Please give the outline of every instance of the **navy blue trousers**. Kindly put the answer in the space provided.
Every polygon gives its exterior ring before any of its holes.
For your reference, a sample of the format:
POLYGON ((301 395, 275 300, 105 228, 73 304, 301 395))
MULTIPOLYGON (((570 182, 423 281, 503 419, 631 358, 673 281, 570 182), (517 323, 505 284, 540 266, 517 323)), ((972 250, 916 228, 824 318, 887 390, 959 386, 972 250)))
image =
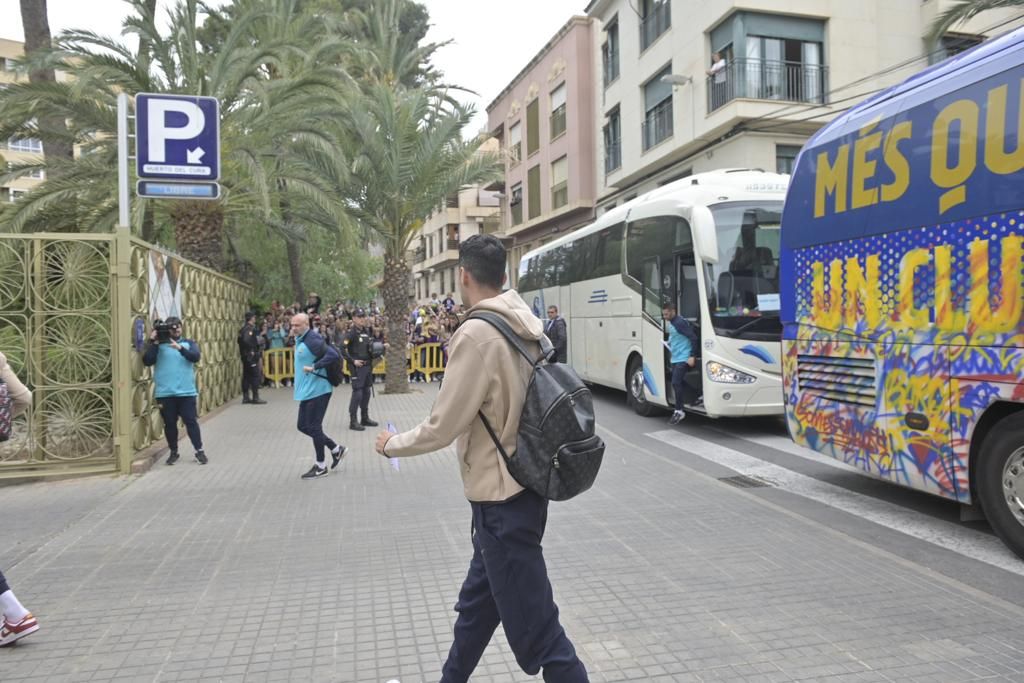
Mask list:
POLYGON ((468 681, 498 625, 502 626, 519 665, 528 675, 535 675, 543 669, 544 681, 563 683, 588 683, 587 673, 559 621, 559 611, 554 601, 541 546, 546 523, 548 501, 527 490, 511 501, 495 504, 472 503, 474 554, 455 608, 458 614, 454 629, 454 641, 443 669, 441 683, 464 683, 468 681))
POLYGON ((197 416, 197 396, 173 396, 156 399, 160 409, 160 413, 163 420, 165 437, 170 451, 176 452, 178 448, 179 433, 178 428, 178 417, 184 422, 188 436, 195 450, 199 451, 203 450, 201 434, 197 416))
POLYGON ((299 405, 297 424, 297 429, 302 433, 312 438, 316 462, 322 467, 325 462, 325 448, 332 450, 338 445, 331 438, 324 433, 322 425, 332 394, 325 393, 313 398, 301 401, 299 405))
POLYGON ((677 363, 671 365, 671 383, 673 388, 675 400, 675 410, 682 411, 685 404, 692 403, 696 396, 694 389, 687 383, 685 378, 687 373, 691 370, 690 366, 685 362, 677 363))

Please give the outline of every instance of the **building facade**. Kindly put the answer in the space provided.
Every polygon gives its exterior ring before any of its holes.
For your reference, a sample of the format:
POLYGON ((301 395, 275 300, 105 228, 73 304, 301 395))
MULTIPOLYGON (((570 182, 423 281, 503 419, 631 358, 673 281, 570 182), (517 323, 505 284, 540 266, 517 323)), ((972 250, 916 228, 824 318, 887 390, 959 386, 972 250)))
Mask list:
MULTIPOLYGON (((457 268, 460 242, 478 233, 498 234, 501 226, 500 192, 473 185, 445 198, 442 207, 434 211, 421 228, 409 254, 409 261, 412 265, 412 284, 413 302, 417 305, 428 303, 434 295, 443 300, 447 294, 456 292, 457 268)), ((481 153, 498 153, 498 142, 492 139, 485 142, 480 149, 481 153)))
POLYGON ((600 213, 672 180, 715 168, 742 167, 789 173, 800 147, 817 129, 843 110, 949 55, 1021 25, 1020 10, 1003 9, 985 12, 943 39, 939 45, 924 44, 933 18, 953 4, 953 0, 894 2, 890 0, 703 0, 592 0, 586 13, 598 22, 595 60, 598 77, 595 126, 597 209, 600 213))
POLYGON ((505 158, 504 180, 494 186, 502 195, 502 234, 509 252, 509 272, 512 286, 516 285, 519 260, 524 253, 568 231, 586 224, 593 218, 596 194, 594 169, 597 163, 594 146, 595 92, 596 75, 594 70, 595 22, 588 17, 572 17, 487 108, 489 132, 500 142, 505 158))
MULTIPOLYGON (((43 150, 41 141, 37 139, 21 138, 0 141, 0 156, 3 160, 3 168, 5 172, 12 165, 17 165, 41 162, 43 150)), ((24 57, 23 43, 0 38, 0 89, 27 77, 16 73, 14 63, 24 57)), ((13 202, 45 179, 45 171, 39 170, 13 180, 0 182, 0 202, 13 202)))

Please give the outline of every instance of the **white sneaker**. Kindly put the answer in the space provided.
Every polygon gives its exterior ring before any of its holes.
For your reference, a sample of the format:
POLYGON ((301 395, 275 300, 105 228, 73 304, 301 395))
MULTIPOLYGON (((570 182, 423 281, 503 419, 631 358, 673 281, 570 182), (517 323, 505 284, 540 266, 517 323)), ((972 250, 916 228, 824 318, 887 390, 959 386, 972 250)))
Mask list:
POLYGON ((669 425, 675 425, 682 421, 685 417, 684 412, 680 411, 674 411, 669 421, 669 425))

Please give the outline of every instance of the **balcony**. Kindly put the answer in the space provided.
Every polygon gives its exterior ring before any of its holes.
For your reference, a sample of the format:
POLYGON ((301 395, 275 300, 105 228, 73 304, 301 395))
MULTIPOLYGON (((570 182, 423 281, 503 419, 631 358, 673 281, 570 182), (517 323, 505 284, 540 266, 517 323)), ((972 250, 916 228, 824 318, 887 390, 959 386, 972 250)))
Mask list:
POLYGON ((426 252, 424 247, 419 247, 413 250, 413 254, 412 261, 414 265, 422 264, 426 259, 426 252))
POLYGON ((643 148, 645 152, 673 135, 673 112, 672 99, 668 98, 657 105, 648 112, 642 127, 643 148))
POLYGON ((670 2, 667 0, 653 5, 649 14, 641 20, 640 29, 640 47, 642 53, 645 50, 661 35, 671 27, 670 2))
POLYGON ((730 63, 721 71, 707 77, 708 114, 735 99, 742 98, 824 104, 827 85, 828 68, 822 65, 795 62, 752 59, 737 59, 730 63))

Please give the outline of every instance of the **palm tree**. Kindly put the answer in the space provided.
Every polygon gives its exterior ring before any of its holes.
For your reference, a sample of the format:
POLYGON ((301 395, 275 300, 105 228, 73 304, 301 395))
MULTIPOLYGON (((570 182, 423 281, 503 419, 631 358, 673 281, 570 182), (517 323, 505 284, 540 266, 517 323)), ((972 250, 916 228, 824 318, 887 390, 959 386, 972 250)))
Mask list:
POLYGON ((968 21, 983 12, 994 9, 1024 7, 1024 0, 958 0, 947 9, 936 17, 931 26, 926 39, 929 45, 937 45, 941 38, 955 26, 968 21))
MULTIPOLYGON (((170 13, 170 31, 159 32, 151 0, 132 0, 134 15, 125 20, 125 33, 137 34, 141 52, 136 52, 123 43, 85 31, 68 31, 58 38, 57 48, 34 57, 40 63, 50 63, 71 76, 67 82, 14 85, 0 96, 0 136, 39 132, 34 122, 43 111, 63 118, 82 153, 76 160, 46 160, 46 168, 59 170, 5 215, 8 230, 32 228, 47 213, 78 204, 77 222, 94 230, 110 230, 116 221, 116 96, 121 92, 165 92, 215 96, 221 101, 222 179, 223 199, 209 202, 187 201, 159 202, 173 220, 177 249, 187 257, 218 269, 222 265, 224 218, 231 213, 271 216, 281 179, 288 180, 290 166, 277 155, 273 162, 268 161, 268 151, 280 150, 284 142, 313 139, 324 145, 332 144, 317 130, 333 111, 326 103, 337 97, 337 75, 320 69, 309 61, 302 62, 308 69, 287 79, 268 80, 262 68, 283 61, 300 47, 278 36, 252 43, 250 29, 280 5, 252 2, 253 8, 234 22, 214 55, 200 51, 197 39, 200 11, 199 0, 179 0, 170 13)), ((340 215, 337 202, 305 176, 295 184, 312 201, 340 215)), ((139 226, 147 202, 137 202, 132 223, 139 226)), ((19 166, 9 176, 30 171, 19 166)))
POLYGON ((391 394, 409 391, 405 371, 405 322, 408 304, 410 268, 405 256, 415 235, 429 216, 447 196, 468 185, 490 181, 499 176, 498 156, 479 152, 483 137, 464 141, 461 134, 473 115, 473 109, 451 103, 433 90, 378 83, 364 88, 361 95, 347 102, 341 117, 342 124, 354 141, 348 181, 348 211, 356 221, 377 233, 386 248, 382 291, 388 326, 387 376, 385 390, 391 394))

